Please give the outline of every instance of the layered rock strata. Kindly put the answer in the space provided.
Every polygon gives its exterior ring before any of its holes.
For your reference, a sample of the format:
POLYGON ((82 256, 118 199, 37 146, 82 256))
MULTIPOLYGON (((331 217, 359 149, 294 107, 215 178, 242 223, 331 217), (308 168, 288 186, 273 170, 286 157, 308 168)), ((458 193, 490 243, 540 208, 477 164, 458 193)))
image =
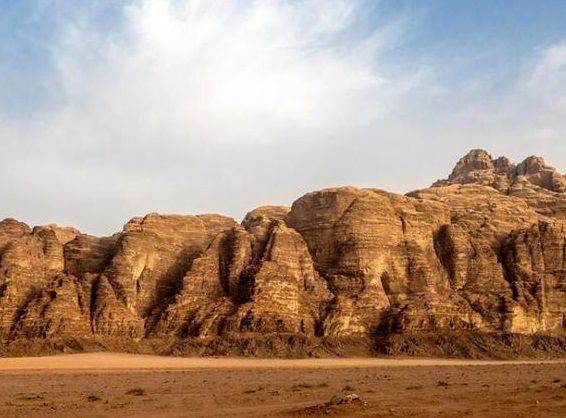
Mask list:
POLYGON ((295 344, 299 341, 334 341, 338 339, 378 343, 393 335, 438 334, 453 333, 547 335, 565 336, 566 325, 566 178, 534 156, 517 165, 504 158, 493 159, 485 151, 475 150, 460 160, 448 179, 437 182, 431 188, 400 195, 376 189, 336 188, 308 193, 288 207, 265 206, 249 212, 241 224, 220 215, 181 216, 152 214, 130 220, 121 232, 109 237, 94 237, 54 225, 32 228, 11 218, 0 222, 0 339, 6 347, 23 340, 77 339, 102 343, 115 339, 133 344, 176 344, 207 340, 234 341, 235 335, 260 340, 274 335, 295 337, 276 344, 295 344))
POLYGON ((555 169, 547 165, 542 157, 530 156, 519 164, 515 164, 505 157, 501 157, 494 159, 484 150, 472 150, 458 162, 448 179, 436 181, 432 187, 440 187, 453 184, 479 184, 489 186, 504 194, 519 197, 524 200, 540 214, 566 219, 566 176, 560 173, 555 169))

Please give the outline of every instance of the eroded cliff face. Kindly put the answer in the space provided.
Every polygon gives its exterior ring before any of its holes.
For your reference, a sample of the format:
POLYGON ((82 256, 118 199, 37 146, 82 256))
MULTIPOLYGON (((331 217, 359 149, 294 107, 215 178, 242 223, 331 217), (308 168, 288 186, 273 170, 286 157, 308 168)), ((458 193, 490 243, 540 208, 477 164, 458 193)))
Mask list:
MULTIPOLYGON (((393 334, 463 332, 565 335, 566 327, 566 178, 534 156, 517 165, 504 158, 494 160, 485 151, 475 150, 460 160, 450 177, 428 188, 403 196, 375 189, 337 188, 309 193, 294 202, 291 208, 267 206, 250 211, 241 224, 220 215, 181 216, 152 214, 130 220, 119 234, 100 238, 52 225, 32 228, 11 218, 0 222, 0 338, 6 346, 22 339, 52 340, 70 338, 101 342, 110 339, 134 342, 183 342, 213 339, 231 341, 236 335, 259 339, 272 335, 286 335, 319 341, 354 338, 371 341, 393 334)), ((297 344, 293 338, 284 344, 297 344)))
POLYGON ((533 156, 529 157, 519 164, 515 164, 505 157, 493 159, 490 154, 483 150, 472 150, 458 162, 448 179, 437 181, 432 187, 440 187, 453 184, 479 184, 492 187, 504 194, 521 198, 540 214, 566 219, 566 176, 560 173, 555 169, 547 165, 541 157, 533 156))

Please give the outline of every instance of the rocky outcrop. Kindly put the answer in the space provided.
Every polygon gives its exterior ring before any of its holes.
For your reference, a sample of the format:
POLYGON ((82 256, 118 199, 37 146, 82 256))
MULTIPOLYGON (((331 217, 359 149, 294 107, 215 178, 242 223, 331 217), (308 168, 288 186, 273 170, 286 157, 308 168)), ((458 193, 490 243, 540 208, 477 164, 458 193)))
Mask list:
POLYGON ((236 224, 231 218, 213 215, 187 216, 150 214, 142 218, 135 218, 128 222, 118 239, 116 252, 111 261, 102 274, 113 288, 117 296, 131 312, 141 317, 148 317, 154 309, 158 309, 179 291, 184 273, 188 270, 192 263, 208 246, 218 234, 236 224))
MULTIPOLYGON (((332 298, 326 283, 315 270, 305 242, 299 233, 286 226, 283 221, 262 215, 262 221, 270 225, 260 229, 256 223, 246 222, 248 230, 238 227, 218 236, 204 254, 196 260, 184 279, 183 289, 158 323, 153 335, 165 333, 183 337, 191 336, 200 337, 219 335, 230 332, 269 333, 277 332, 302 334, 313 337, 324 312, 326 303, 332 298)), ((250 214, 245 218, 250 219, 250 214)))
POLYGON ((476 338, 472 335, 551 335, 554 353, 566 338, 566 262, 565 177, 534 156, 517 165, 504 158, 492 159, 487 152, 476 149, 460 160, 448 179, 404 196, 376 189, 336 188, 307 193, 290 207, 266 206, 250 211, 241 223, 219 215, 180 216, 151 214, 131 219, 121 232, 109 237, 96 237, 53 225, 32 228, 11 218, 0 222, 0 338, 6 350, 22 341, 81 341, 118 350, 144 346, 146 351, 177 353, 278 353, 317 355, 342 352, 340 347, 373 346, 384 352, 399 352, 399 347, 433 346, 431 335, 466 335, 456 352, 467 353, 462 345, 485 340, 495 347, 494 337, 476 338))
POLYGON ((18 323, 25 315, 28 305, 38 298, 42 297, 44 291, 62 270, 64 266, 63 245, 59 242, 55 231, 49 227, 38 227, 31 230, 26 224, 10 219, 0 222, 0 338, 5 339, 14 337, 14 330, 18 330, 18 323))
POLYGON ((530 227, 514 231, 507 239, 503 246, 501 253, 502 265, 512 289, 512 296, 507 307, 510 314, 505 329, 512 332, 532 333, 550 330, 558 330, 566 328, 566 226, 564 222, 540 221, 530 227))
POLYGON ((454 184, 479 184, 489 186, 504 194, 519 197, 524 200, 540 214, 566 219, 566 176, 560 173, 555 169, 547 165, 541 157, 533 156, 529 157, 519 164, 515 164, 505 157, 493 159, 490 154, 483 150, 472 150, 458 162, 448 179, 435 182, 432 187, 441 187, 454 184))

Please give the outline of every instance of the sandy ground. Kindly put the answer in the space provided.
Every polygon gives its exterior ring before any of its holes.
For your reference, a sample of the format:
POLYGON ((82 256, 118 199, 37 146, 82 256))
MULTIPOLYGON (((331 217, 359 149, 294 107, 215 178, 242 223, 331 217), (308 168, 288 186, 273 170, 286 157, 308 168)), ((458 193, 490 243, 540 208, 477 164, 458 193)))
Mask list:
POLYGON ((179 358, 102 353, 30 358, 0 358, 0 417, 175 417, 296 416, 439 417, 483 416, 490 417, 566 417, 566 362, 506 361, 479 361, 424 359, 317 359, 295 360, 213 358, 179 358), (331 406, 325 405, 333 396, 351 393, 359 395, 363 402, 331 406))

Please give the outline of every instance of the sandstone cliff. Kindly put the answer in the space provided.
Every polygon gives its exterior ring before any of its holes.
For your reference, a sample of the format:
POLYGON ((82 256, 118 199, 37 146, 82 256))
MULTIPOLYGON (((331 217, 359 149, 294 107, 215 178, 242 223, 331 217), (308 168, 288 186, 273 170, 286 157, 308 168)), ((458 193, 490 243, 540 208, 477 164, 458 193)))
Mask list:
POLYGON ((152 214, 130 220, 121 232, 109 237, 95 237, 52 225, 32 228, 11 218, 0 222, 0 339, 3 353, 30 352, 22 347, 35 346, 39 352, 63 349, 118 349, 180 354, 332 355, 356 351, 356 347, 389 353, 430 354, 430 346, 440 355, 490 355, 490 347, 497 347, 497 355, 532 354, 525 348, 563 354, 566 350, 566 178, 535 156, 517 165, 504 158, 492 159, 486 151, 474 150, 460 160, 447 180, 437 181, 431 188, 400 195, 376 189, 337 188, 311 192, 294 202, 291 208, 267 206, 250 211, 241 224, 220 215, 181 216, 152 214))
POLYGON ((524 200, 540 214, 566 219, 566 176, 560 173, 555 169, 547 165, 541 157, 533 156, 529 157, 519 164, 515 164, 505 157, 494 159, 484 150, 472 150, 458 162, 448 179, 437 181, 432 187, 440 187, 453 184, 479 184, 489 186, 506 195, 519 197, 524 200))

